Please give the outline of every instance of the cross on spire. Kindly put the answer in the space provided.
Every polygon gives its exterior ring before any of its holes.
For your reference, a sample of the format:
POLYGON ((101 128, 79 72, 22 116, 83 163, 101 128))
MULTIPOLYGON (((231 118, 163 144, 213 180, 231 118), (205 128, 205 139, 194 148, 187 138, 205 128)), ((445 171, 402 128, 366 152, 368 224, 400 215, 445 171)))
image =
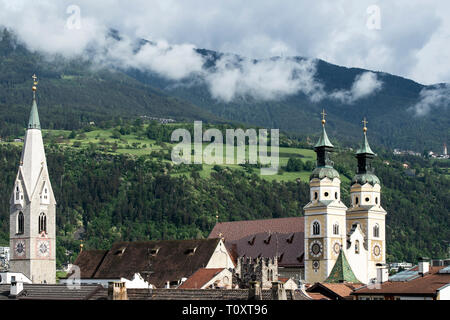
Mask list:
POLYGON ((324 126, 326 122, 325 117, 327 115, 325 111, 325 109, 323 109, 322 113, 321 111, 322 119, 322 125, 324 126))
POLYGON ((35 98, 35 93, 37 89, 37 83, 38 85, 37 77, 34 73, 32 77, 33 81, 33 85, 32 88, 33 94, 33 98, 35 98))
POLYGON ((367 126, 366 126, 368 122, 364 116, 364 118, 362 122, 364 126, 363 129, 364 132, 368 131, 367 130, 367 126))

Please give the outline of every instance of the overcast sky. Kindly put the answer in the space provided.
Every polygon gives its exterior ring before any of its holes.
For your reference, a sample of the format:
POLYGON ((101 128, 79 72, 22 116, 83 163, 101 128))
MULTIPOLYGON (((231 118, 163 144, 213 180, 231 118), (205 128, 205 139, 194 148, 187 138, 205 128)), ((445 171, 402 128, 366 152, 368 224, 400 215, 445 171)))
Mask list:
POLYGON ((191 46, 241 54, 253 58, 296 55, 314 58, 320 58, 335 64, 387 72, 410 78, 424 84, 450 82, 450 1, 412 0, 381 1, 349 0, 318 1, 284 0, 147 0, 114 1, 98 0, 80 1, 0 0, 0 24, 15 29, 21 39, 32 49, 73 54, 81 52, 90 42, 100 42, 105 30, 111 27, 130 37, 142 37, 154 40, 163 40, 171 45, 191 46))

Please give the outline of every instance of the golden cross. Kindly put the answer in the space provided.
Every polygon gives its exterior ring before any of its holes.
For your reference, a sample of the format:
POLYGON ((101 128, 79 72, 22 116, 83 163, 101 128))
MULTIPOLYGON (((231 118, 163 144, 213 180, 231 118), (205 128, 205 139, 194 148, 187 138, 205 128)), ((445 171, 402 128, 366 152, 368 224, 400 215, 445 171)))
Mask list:
POLYGON ((364 133, 365 132, 367 131, 367 127, 366 126, 368 122, 368 120, 367 122, 365 116, 362 122, 364 126, 363 129, 364 133))
POLYGON ((367 126, 365 125, 369 122, 367 121, 366 120, 365 116, 362 122, 364 125, 365 128, 367 126))
POLYGON ((35 82, 37 78, 37 77, 34 73, 32 77, 35 82))
POLYGON ((322 113, 321 111, 322 119, 322 125, 325 125, 326 122, 325 117, 327 115, 325 111, 325 109, 323 109, 322 113))

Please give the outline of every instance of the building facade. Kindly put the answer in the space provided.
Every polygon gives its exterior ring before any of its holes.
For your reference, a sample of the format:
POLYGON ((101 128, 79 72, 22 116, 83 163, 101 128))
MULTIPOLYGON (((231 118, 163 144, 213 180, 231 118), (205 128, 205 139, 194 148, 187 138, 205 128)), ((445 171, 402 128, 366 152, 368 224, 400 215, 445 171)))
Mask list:
POLYGON ((348 261, 350 271, 360 283, 369 283, 375 281, 377 276, 377 264, 385 264, 385 220, 386 212, 381 205, 381 190, 380 181, 373 172, 371 162, 375 155, 370 148, 366 134, 367 130, 364 119, 363 142, 361 148, 357 151, 356 156, 358 163, 357 173, 352 180, 350 193, 351 197, 351 207, 347 208, 341 200, 340 179, 339 174, 333 167, 333 163, 330 159, 330 154, 335 150, 328 137, 325 128, 325 113, 323 113, 322 126, 322 135, 314 147, 317 157, 317 164, 310 177, 310 202, 304 207, 305 215, 305 239, 304 243, 305 261, 305 282, 310 283, 323 282, 328 280, 338 258, 348 261))

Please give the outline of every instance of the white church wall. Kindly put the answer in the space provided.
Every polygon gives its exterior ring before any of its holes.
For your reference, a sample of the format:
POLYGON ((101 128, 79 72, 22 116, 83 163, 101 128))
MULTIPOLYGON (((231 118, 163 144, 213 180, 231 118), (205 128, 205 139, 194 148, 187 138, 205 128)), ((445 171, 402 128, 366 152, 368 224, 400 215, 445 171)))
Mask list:
POLYGON ((222 240, 220 240, 213 254, 208 262, 206 266, 206 268, 210 269, 211 268, 230 268, 234 269, 234 264, 230 256, 228 251, 225 246, 222 240))

